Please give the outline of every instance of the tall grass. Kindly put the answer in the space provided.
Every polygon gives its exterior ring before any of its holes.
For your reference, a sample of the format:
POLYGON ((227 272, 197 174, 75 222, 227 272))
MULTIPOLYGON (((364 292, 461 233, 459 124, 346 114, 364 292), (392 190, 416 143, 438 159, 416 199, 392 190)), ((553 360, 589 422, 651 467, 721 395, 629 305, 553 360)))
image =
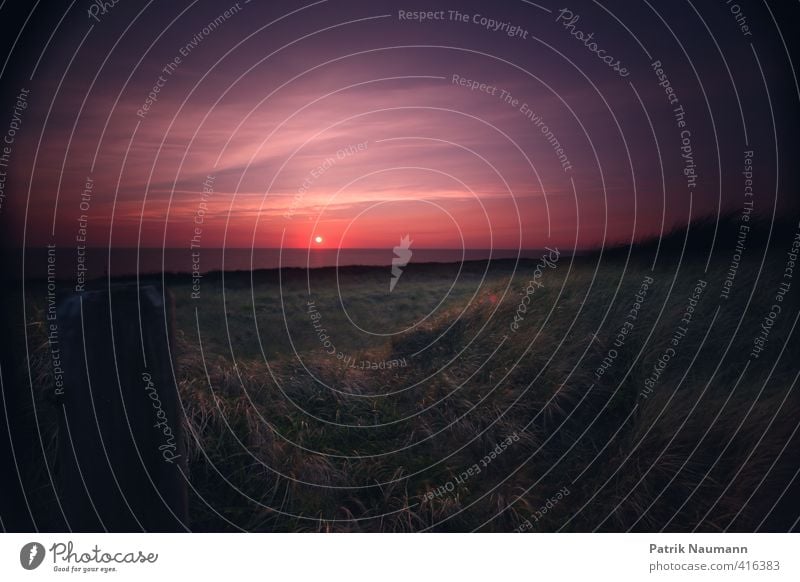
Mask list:
MULTIPOLYGON (((783 527, 780 513, 791 494, 779 499, 797 469, 795 428, 800 417, 800 398, 794 386, 798 342, 790 331, 797 315, 797 288, 793 290, 760 358, 747 363, 751 345, 784 272, 786 232, 766 254, 755 245, 739 266, 730 300, 718 298, 730 256, 730 229, 724 227, 719 239, 726 237, 708 271, 697 243, 679 264, 673 241, 686 239, 684 230, 672 234, 653 270, 654 245, 612 251, 609 256, 562 257, 557 268, 546 271, 517 332, 509 329, 536 261, 496 264, 482 280, 484 264, 470 265, 435 314, 407 332, 378 337, 355 332, 339 306, 340 291, 352 320, 382 329, 398 329, 425 316, 448 291, 455 268, 410 264, 398 297, 387 297, 385 270, 365 268, 340 271, 338 291, 333 269, 312 273, 312 291, 336 346, 358 361, 407 360, 407 367, 372 370, 348 368, 326 353, 308 319, 306 273, 260 274, 227 274, 224 303, 221 278, 206 278, 201 304, 188 301, 189 283, 176 277, 171 286, 178 300, 176 369, 189 439, 192 528, 202 530, 317 531, 510 531, 528 523, 528 531, 739 530, 783 527), (698 279, 708 282, 688 330, 650 393, 643 397, 644 384, 673 336, 698 279), (646 275, 654 279, 635 324, 605 375, 596 375, 646 275), (512 436, 517 438, 484 466, 479 461, 512 436), (566 486, 570 494, 554 503, 548 500, 566 486), (478 462, 481 472, 461 477, 478 462)), ((37 388, 44 389, 48 381, 44 359, 34 356, 37 388)))

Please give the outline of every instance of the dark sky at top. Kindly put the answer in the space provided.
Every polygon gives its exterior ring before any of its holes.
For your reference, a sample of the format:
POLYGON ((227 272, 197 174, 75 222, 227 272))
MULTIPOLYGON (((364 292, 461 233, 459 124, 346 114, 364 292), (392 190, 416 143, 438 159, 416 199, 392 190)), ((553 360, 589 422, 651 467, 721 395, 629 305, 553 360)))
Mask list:
POLYGON ((0 220, 12 245, 72 244, 82 214, 88 218, 88 243, 97 246, 186 246, 202 210, 204 246, 304 246, 317 234, 331 246, 368 247, 396 244, 397 237, 410 232, 419 247, 535 248, 550 244, 589 247, 653 235, 696 217, 741 210, 744 200, 746 152, 752 152, 754 211, 768 217, 797 209, 797 80, 789 58, 797 59, 791 30, 797 18, 796 2, 523 2, 226 2, 119 1, 104 14, 90 2, 36 3, 7 1, 1 7, 4 53, 0 131, 7 133, 21 89, 29 92, 7 164, 0 220), (400 16, 420 9, 444 18, 420 23, 400 16), (664 86, 666 78, 676 97, 671 104, 664 86))

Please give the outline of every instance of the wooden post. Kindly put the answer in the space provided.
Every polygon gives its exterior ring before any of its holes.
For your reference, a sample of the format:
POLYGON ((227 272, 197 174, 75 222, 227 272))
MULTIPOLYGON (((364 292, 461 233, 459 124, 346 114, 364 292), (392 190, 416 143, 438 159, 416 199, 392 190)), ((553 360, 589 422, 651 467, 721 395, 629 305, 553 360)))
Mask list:
POLYGON ((182 414, 171 362, 174 304, 171 292, 165 297, 157 286, 113 285, 108 288, 72 295, 60 304, 57 313, 64 381, 59 432, 59 450, 56 470, 62 503, 72 531, 182 531, 187 529, 187 465, 182 414))
POLYGON ((3 245, 3 226, 0 225, 0 276, 0 335, 3 345, 0 349, 0 511, 1 531, 26 532, 33 531, 43 523, 29 506, 26 487, 32 485, 26 479, 25 467, 35 463, 46 462, 41 452, 37 457, 33 438, 29 435, 35 435, 36 426, 26 406, 25 396, 29 394, 25 368, 24 331, 26 322, 24 317, 22 285, 15 277, 18 257, 3 245))

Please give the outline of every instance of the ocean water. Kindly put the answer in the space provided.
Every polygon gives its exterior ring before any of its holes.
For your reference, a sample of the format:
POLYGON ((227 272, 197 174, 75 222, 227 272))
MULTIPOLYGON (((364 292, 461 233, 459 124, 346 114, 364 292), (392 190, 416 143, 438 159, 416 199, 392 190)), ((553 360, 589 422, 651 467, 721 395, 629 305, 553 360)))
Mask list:
MULTIPOLYGON (((44 248, 33 248, 15 251, 11 257, 10 270, 14 278, 47 278, 48 268, 54 271, 58 279, 75 279, 81 270, 86 280, 109 276, 129 276, 137 274, 182 273, 206 273, 214 271, 245 271, 285 267, 300 268, 314 268, 344 266, 390 266, 394 255, 392 249, 287 249, 265 248, 254 249, 230 248, 226 249, 216 248, 193 250, 185 248, 113 248, 88 248, 81 257, 75 248, 65 247, 51 250, 44 248)), ((463 261, 527 258, 535 259, 541 256, 542 250, 492 249, 413 249, 409 263, 457 263, 463 261)))

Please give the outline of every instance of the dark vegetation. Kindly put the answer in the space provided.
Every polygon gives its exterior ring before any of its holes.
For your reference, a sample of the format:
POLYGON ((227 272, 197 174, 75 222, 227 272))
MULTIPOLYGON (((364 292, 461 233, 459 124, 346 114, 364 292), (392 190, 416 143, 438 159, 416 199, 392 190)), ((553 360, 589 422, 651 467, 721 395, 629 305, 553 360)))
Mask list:
MULTIPOLYGON (((319 531, 511 531, 527 522, 529 531, 720 530, 788 529, 798 516, 798 418, 796 323, 800 282, 794 280, 759 358, 749 356, 782 280, 797 221, 775 224, 768 244, 769 224, 753 223, 728 299, 719 297, 738 239, 738 217, 729 216, 720 224, 700 222, 656 240, 576 258, 562 252, 556 269, 546 268, 517 332, 510 328, 538 260, 465 263, 457 279, 458 265, 409 265, 394 293, 388 294, 389 269, 367 267, 212 274, 201 280, 201 299, 191 299, 191 279, 176 275, 166 278, 177 304, 176 371, 188 435, 192 529, 202 530, 319 531), (614 344, 646 276, 654 279, 623 345, 614 344), (680 326, 688 328, 649 392, 646 384, 680 326), (699 280, 708 282, 687 325, 681 322, 699 280), (336 352, 331 356, 313 321, 320 322, 336 352), (602 376, 595 373, 613 348, 617 354, 602 376), (540 510, 565 486, 570 494, 540 510), (361 369, 360 362, 383 363, 383 369, 361 369), (480 462, 500 444, 502 451, 484 465, 480 462), (315 321, 308 312, 309 297, 320 315, 315 321), (463 476, 477 462, 481 472, 463 476)), ((42 295, 30 291, 36 308, 30 315, 33 378, 40 418, 50 443, 60 437, 45 430, 55 413, 46 396, 51 379, 42 324, 42 295)))

